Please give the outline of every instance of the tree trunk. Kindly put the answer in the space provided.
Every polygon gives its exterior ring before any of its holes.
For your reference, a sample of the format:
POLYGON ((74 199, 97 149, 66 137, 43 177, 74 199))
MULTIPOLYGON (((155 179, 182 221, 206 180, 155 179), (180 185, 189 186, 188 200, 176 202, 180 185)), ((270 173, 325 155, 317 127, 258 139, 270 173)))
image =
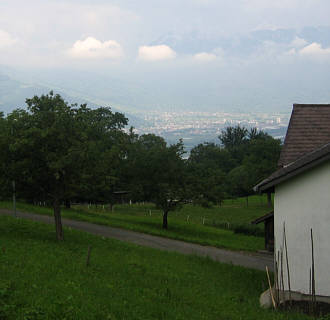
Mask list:
POLYGON ((56 237, 58 241, 62 241, 63 239, 63 232, 61 218, 61 212, 60 203, 59 199, 55 198, 53 205, 54 210, 55 224, 56 233, 56 237))
POLYGON ((163 226, 162 224, 163 229, 168 229, 168 223, 167 219, 168 215, 168 211, 163 211, 163 226))
POLYGON ((71 208, 71 204, 70 200, 65 200, 65 206, 68 210, 69 209, 71 208))
POLYGON ((269 193, 271 192, 267 193, 267 199, 268 207, 271 208, 272 208, 272 204, 271 193, 269 193))

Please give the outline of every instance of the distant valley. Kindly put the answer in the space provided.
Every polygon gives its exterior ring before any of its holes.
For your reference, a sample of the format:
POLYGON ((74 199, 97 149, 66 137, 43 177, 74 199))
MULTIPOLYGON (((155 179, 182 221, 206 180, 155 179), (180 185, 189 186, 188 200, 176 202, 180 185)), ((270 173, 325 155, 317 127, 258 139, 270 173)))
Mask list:
MULTIPOLYGON (((140 134, 149 133, 154 133, 163 137, 170 143, 175 143, 182 138, 188 153, 197 144, 205 142, 210 142, 219 143, 218 136, 226 126, 242 125, 248 127, 256 127, 265 131, 277 138, 283 138, 285 134, 290 112, 246 112, 211 112, 177 111, 169 112, 153 111, 135 112, 131 113, 121 109, 113 108, 113 111, 123 112, 129 120, 129 125, 134 127, 136 132, 140 134)), ((24 108, 26 98, 47 93, 54 88, 50 85, 40 85, 33 83, 27 83, 13 78, 2 72, 0 75, 0 110, 6 113, 18 107, 24 108)), ((78 88, 78 90, 67 89, 55 90, 55 92, 61 94, 68 102, 81 104, 86 102, 90 107, 105 106, 113 106, 100 98, 98 99, 94 96, 89 97, 88 92, 82 94, 84 88, 78 88)))

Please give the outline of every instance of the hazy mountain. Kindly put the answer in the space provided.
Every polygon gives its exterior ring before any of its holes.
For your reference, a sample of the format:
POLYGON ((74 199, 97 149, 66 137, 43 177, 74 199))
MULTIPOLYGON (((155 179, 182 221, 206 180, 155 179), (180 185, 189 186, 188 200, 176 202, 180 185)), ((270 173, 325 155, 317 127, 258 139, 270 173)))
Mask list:
MULTIPOLYGON (((56 82, 48 85, 42 85, 29 82, 25 82, 15 79, 5 73, 14 74, 21 74, 15 70, 6 68, 2 68, 2 71, 0 68, 0 111, 7 113, 17 108, 25 108, 26 106, 25 102, 26 98, 30 98, 35 95, 48 94, 52 89, 55 93, 59 93, 64 99, 70 103, 85 104, 86 102, 89 107, 110 106, 115 113, 117 111, 122 112, 122 111, 112 107, 111 104, 105 103, 98 103, 91 101, 94 99, 85 99, 86 95, 78 94, 69 88, 67 90, 63 89, 59 90, 56 86, 56 82)), ((141 124, 145 124, 145 121, 135 116, 125 112, 125 116, 129 119, 129 125, 136 126, 140 126, 141 124)), ((101 98, 97 100, 101 102, 101 98)), ((83 91, 83 88, 79 88, 83 91)))
POLYGON ((268 29, 264 29, 256 30, 252 32, 243 34, 239 34, 231 36, 223 36, 220 29, 219 32, 207 33, 202 33, 197 31, 193 31, 184 33, 170 32, 161 36, 150 43, 150 45, 157 45, 164 44, 169 46, 177 52, 188 54, 193 54, 201 52, 211 52, 217 48, 221 48, 231 55, 237 56, 241 56, 253 53, 266 42, 273 42, 279 44, 290 44, 297 38, 304 39, 308 43, 316 42, 326 47, 330 46, 330 26, 321 26, 319 27, 306 27, 300 30, 280 28, 272 30, 268 29))
POLYGON ((50 91, 46 87, 34 86, 24 83, 18 81, 11 78, 5 74, 0 73, 0 110, 6 113, 9 112, 18 107, 25 107, 25 99, 32 96, 41 94, 50 91))
POLYGON ((131 113, 145 113, 151 111, 186 111, 267 112, 290 111, 293 103, 329 103, 330 66, 328 54, 330 43, 330 27, 306 27, 300 30, 291 29, 257 30, 249 33, 223 37, 221 30, 208 34, 195 31, 186 33, 173 32, 165 34, 151 42, 150 45, 164 44, 170 46, 177 54, 177 58, 171 61, 149 62, 127 60, 127 64, 104 66, 100 65, 96 70, 88 66, 88 60, 84 69, 63 68, 35 70, 3 70, 0 82, 0 107, 6 111, 23 104, 26 97, 47 92, 52 89, 66 96, 69 101, 78 102, 86 102, 90 105, 100 105, 109 106, 128 114, 132 124, 137 125, 141 119, 132 117, 131 113), (297 52, 303 47, 313 43, 323 47, 321 56, 314 59, 289 55, 290 50, 297 52), (209 63, 194 60, 194 54, 201 52, 213 53, 217 58, 209 63))

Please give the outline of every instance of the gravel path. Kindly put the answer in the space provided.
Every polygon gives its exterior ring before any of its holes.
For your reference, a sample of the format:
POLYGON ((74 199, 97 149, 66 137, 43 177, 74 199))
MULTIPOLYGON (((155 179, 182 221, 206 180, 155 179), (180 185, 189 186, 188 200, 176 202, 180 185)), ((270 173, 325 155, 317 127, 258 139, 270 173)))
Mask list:
MULTIPOLYGON (((93 234, 115 239, 140 245, 168 251, 173 251, 188 255, 207 256, 213 260, 225 263, 232 263, 232 264, 265 271, 266 265, 271 270, 273 270, 273 256, 269 254, 253 253, 226 250, 209 246, 204 246, 192 243, 160 237, 123 229, 93 224, 87 222, 71 220, 62 218, 62 222, 64 226, 88 232, 93 234)), ((40 215, 22 212, 17 212, 18 217, 50 224, 54 224, 54 218, 50 216, 40 215)), ((12 210, 0 209, 0 214, 9 215, 13 215, 12 210)))

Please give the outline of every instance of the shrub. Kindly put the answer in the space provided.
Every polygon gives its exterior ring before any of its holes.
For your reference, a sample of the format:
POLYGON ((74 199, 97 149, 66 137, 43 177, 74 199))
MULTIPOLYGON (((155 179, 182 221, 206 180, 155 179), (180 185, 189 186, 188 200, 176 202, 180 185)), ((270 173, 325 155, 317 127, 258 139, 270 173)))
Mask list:
POLYGON ((238 233, 247 235, 251 235, 261 237, 265 236, 264 235, 264 230, 254 225, 244 224, 238 224, 240 225, 236 225, 233 229, 234 233, 238 233))

